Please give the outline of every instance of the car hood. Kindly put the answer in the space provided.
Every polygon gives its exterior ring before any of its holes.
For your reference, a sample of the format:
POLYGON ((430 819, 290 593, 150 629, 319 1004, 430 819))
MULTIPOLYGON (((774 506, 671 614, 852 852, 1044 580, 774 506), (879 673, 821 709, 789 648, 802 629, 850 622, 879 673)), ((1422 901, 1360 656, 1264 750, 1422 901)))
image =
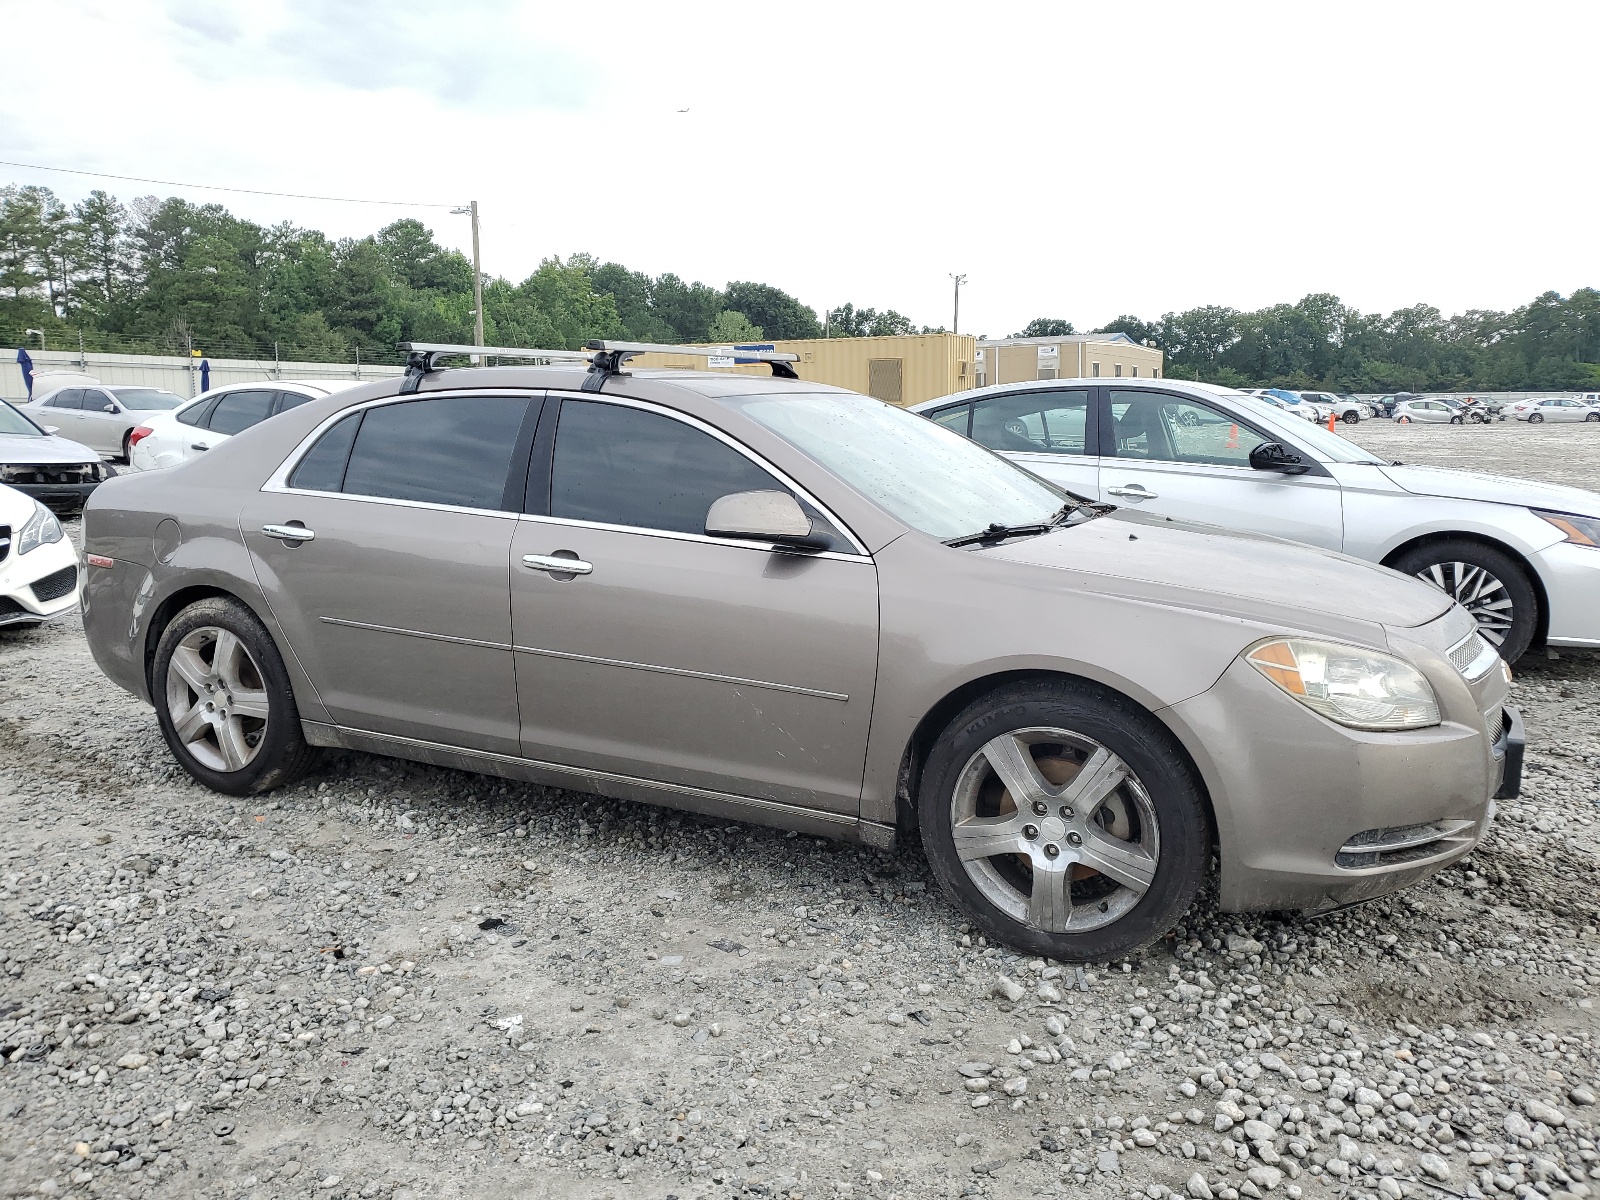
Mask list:
POLYGON ((45 437, 9 434, 0 434, 0 463, 17 464, 90 463, 100 460, 98 453, 83 445, 55 435, 45 437))
POLYGON ((1383 466, 1382 472, 1403 490, 1418 495, 1514 505, 1600 517, 1600 493, 1572 487, 1447 468, 1400 466, 1383 466))
POLYGON ((1436 619, 1451 608, 1453 600, 1441 591, 1402 574, 1331 551, 1273 538, 1120 510, 1109 516, 1042 536, 1015 541, 980 552, 994 558, 1075 573, 1078 585, 1131 599, 1223 614, 1298 631, 1361 641, 1384 641, 1379 625, 1410 629, 1436 619))

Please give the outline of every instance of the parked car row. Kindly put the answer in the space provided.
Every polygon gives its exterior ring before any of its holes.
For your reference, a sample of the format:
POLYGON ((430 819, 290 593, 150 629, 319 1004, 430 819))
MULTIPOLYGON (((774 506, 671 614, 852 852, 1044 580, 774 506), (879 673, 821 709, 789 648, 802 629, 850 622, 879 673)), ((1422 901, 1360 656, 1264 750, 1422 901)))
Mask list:
MULTIPOLYGON (((1037 384, 952 397, 924 416, 793 376, 789 354, 740 351, 773 364, 775 377, 621 369, 631 347, 600 343, 591 366, 439 370, 440 348, 415 348, 407 377, 349 388, 278 413, 174 469, 123 474, 93 494, 85 512, 85 631, 109 678, 152 704, 173 757, 202 784, 238 796, 288 785, 308 768, 314 746, 340 746, 885 845, 915 828, 944 891, 989 935, 1032 954, 1076 960, 1112 958, 1162 936, 1215 869, 1223 909, 1324 909, 1404 888, 1470 853, 1520 780, 1521 735, 1504 664, 1480 629, 1522 629, 1523 609, 1502 621, 1480 575, 1435 586, 1346 556, 1338 515, 1453 513, 1463 502, 1428 472, 1393 475, 1342 440, 1259 400, 1195 385, 1037 384), (1235 482, 1304 536, 1299 544, 1222 528, 1235 482)), ((1547 557, 1563 526, 1524 508, 1519 531, 1547 557)), ((1563 598, 1548 610, 1554 636, 1594 619, 1563 598)), ((1472 547, 1452 537, 1441 570, 1472 563, 1472 547)))

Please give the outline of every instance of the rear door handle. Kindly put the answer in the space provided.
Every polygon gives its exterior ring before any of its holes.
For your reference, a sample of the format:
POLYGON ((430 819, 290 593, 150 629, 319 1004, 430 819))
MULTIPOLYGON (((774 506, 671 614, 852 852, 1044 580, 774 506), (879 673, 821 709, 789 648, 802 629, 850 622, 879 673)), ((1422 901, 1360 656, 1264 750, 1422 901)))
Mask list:
POLYGON ((276 525, 271 524, 262 526, 262 533, 269 537, 288 542, 306 542, 313 541, 316 536, 313 530, 297 525, 276 525))
POLYGON ((584 575, 592 573, 594 565, 575 557, 535 555, 523 555, 523 562, 526 567, 555 574, 584 575))
POLYGON ((1137 484, 1120 487, 1112 487, 1107 489, 1107 494, 1136 499, 1151 499, 1158 498, 1158 494, 1148 490, 1137 484))

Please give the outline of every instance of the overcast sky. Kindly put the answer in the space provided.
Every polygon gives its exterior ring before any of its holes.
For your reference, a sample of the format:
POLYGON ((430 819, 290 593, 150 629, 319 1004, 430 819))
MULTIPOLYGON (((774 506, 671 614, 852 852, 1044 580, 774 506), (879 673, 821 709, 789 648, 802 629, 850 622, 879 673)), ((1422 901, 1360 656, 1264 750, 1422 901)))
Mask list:
MULTIPOLYGON (((950 323, 950 272, 963 272, 962 329, 1001 336, 1044 314, 1090 328, 1127 311, 1146 317, 1210 302, 1248 309, 1325 290, 1368 312, 1428 301, 1447 311, 1514 307, 1545 290, 1600 286, 1600 91, 1591 57, 1600 39, 1600 3, 1223 3, 890 5, 870 3, 541 3, 493 0, 0 0, 7 54, 0 72, 0 159, 248 188, 438 203, 481 202, 485 270, 520 280, 545 257, 580 252, 719 285, 739 278, 774 283, 820 310, 845 302, 898 309, 919 324, 950 323)), ((238 215, 361 236, 402 215, 417 215, 446 243, 470 249, 467 221, 442 209, 400 209, 193 191, 0 167, 0 182, 44 183, 69 200, 98 185, 126 199, 149 193, 223 202, 238 215)))

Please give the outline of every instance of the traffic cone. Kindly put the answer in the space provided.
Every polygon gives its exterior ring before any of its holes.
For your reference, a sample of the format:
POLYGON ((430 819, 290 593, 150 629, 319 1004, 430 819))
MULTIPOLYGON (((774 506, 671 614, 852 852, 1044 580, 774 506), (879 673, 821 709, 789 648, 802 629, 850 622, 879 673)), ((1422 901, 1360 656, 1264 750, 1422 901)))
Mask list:
POLYGON ((1229 438, 1225 448, 1234 449, 1238 448, 1239 427, 1236 423, 1231 426, 1229 438))
POLYGON ((1336 432, 1336 427, 1337 415, 1335 411, 1330 411, 1328 419, 1328 431, 1332 433, 1336 432))

